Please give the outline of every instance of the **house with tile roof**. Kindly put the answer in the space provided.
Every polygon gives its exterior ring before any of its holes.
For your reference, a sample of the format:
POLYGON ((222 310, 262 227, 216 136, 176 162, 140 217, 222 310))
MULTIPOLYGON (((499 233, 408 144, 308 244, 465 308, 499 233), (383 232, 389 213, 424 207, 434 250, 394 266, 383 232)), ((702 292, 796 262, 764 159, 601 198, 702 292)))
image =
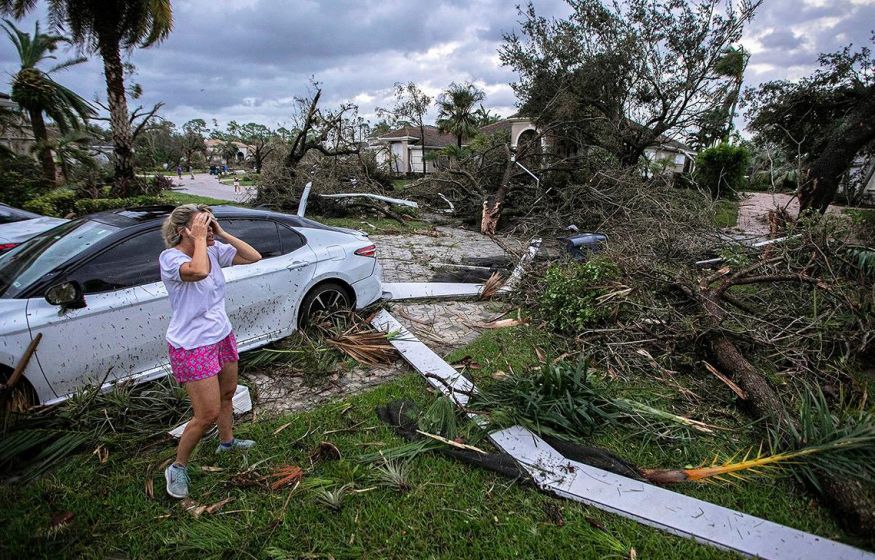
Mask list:
POLYGON ((372 139, 368 148, 376 152, 378 164, 386 166, 393 173, 401 174, 414 173, 421 173, 423 157, 426 156, 426 174, 436 171, 436 164, 434 160, 427 157, 430 152, 436 152, 447 146, 456 144, 456 136, 440 132, 437 127, 426 125, 424 129, 425 142, 422 141, 420 129, 416 126, 404 126, 372 139))
MULTIPOLYGON (((455 145, 458 139, 453 135, 440 132, 437 127, 426 125, 425 130, 425 143, 421 142, 419 126, 405 126, 388 132, 370 140, 369 149, 377 153, 377 162, 397 174, 422 173, 422 153, 426 154, 426 173, 431 173, 437 170, 438 166, 434 158, 427 158, 429 152, 436 152, 449 145, 455 145)), ((663 172, 671 174, 691 171, 695 157, 695 151, 681 142, 665 137, 660 137, 659 142, 646 149, 644 156, 650 163, 659 164, 663 172)), ((479 134, 490 134, 503 133, 509 135, 511 150, 516 151, 520 146, 537 140, 544 152, 551 144, 550 134, 542 135, 534 121, 527 117, 513 116, 479 128, 479 134)), ((577 150, 573 147, 565 147, 565 153, 573 153, 577 150)))

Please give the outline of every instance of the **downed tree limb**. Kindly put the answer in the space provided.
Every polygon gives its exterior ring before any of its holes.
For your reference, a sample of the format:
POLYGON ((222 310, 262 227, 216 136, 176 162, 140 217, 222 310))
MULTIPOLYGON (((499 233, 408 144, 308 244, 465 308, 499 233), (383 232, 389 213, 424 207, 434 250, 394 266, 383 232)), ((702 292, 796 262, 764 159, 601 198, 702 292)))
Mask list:
POLYGON ((5 384, 0 385, 0 392, 13 388, 18 382, 23 375, 23 373, 42 338, 43 334, 38 332, 37 335, 32 339, 18 363, 9 378, 5 384))
MULTIPOLYGON (((699 285, 697 292, 685 285, 681 290, 691 296, 707 314, 712 329, 706 338, 710 352, 713 356, 718 367, 727 374, 747 396, 745 402, 752 417, 766 422, 767 426, 798 433, 798 424, 788 413, 782 400, 766 379, 721 330, 720 325, 726 318, 726 312, 719 297, 734 285, 768 282, 774 280, 781 282, 793 281, 813 285, 814 290, 820 286, 819 280, 802 274, 789 275, 760 275, 752 277, 736 276, 725 281, 717 288, 708 287, 705 283, 699 285)), ((875 492, 857 481, 820 471, 816 476, 819 490, 842 523, 851 531, 867 538, 875 538, 875 492)), ((785 435, 784 444, 792 445, 785 435)))

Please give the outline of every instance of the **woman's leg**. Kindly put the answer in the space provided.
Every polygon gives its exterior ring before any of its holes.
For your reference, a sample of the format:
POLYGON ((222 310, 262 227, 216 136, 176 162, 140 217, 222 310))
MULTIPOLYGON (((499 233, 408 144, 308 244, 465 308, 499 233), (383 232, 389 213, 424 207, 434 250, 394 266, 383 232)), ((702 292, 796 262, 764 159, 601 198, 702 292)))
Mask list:
POLYGON ((221 406, 220 383, 217 375, 204 379, 187 382, 184 386, 192 403, 194 415, 187 425, 180 439, 177 450, 176 464, 183 466, 187 465, 191 453, 203 436, 206 430, 216 423, 220 413, 221 406))
POLYGON ((220 443, 226 443, 230 442, 234 439, 233 432, 233 409, 232 400, 237 386, 238 376, 238 361, 232 361, 224 363, 218 375, 218 380, 220 391, 220 407, 217 421, 220 443))

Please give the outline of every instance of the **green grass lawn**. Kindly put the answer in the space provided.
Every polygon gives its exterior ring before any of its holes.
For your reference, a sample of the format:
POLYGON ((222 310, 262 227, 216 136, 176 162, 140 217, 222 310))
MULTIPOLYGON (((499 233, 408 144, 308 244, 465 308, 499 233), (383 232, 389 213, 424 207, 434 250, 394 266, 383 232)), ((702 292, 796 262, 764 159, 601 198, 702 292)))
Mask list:
MULTIPOLYGON (((141 449, 112 450, 104 465, 88 450, 66 462, 60 469, 30 484, 2 486, 0 558, 160 558, 567 558, 627 558, 632 547, 640 559, 693 559, 732 558, 731 554, 676 537, 599 510, 548 496, 517 481, 429 453, 409 461, 411 489, 405 493, 376 484, 370 468, 356 457, 405 443, 375 417, 374 408, 395 398, 409 398, 424 408, 435 398, 419 375, 411 373, 373 390, 302 413, 239 424, 237 435, 257 440, 259 445, 246 455, 213 455, 215 439, 201 445, 192 461, 192 498, 205 505, 231 498, 221 511, 195 518, 165 494, 160 464, 173 455, 175 443, 168 438, 141 449), (339 512, 320 504, 313 490, 272 490, 233 483, 234 475, 256 464, 262 471, 286 464, 301 465, 310 479, 335 488, 351 482, 357 491, 347 496, 339 512), (310 453, 322 441, 330 441, 341 450, 342 459, 311 464, 310 453), (73 516, 67 527, 53 533, 50 521, 63 513, 73 516), (144 485, 152 478, 155 497, 148 497, 144 485)), ((832 538, 845 538, 826 513, 788 480, 755 479, 730 486, 716 484, 678 488, 682 492, 832 538)), ((451 358, 470 356, 482 366, 474 372, 477 384, 486 384, 497 370, 523 371, 537 364, 536 346, 550 357, 556 350, 546 332, 529 326, 487 332, 468 347, 455 351, 451 358)), ((673 444, 645 440, 640 434, 605 432, 594 441, 646 466, 683 466, 750 443, 748 431, 736 429, 719 441, 713 438, 673 444)), ((643 381, 640 389, 667 402, 672 399, 663 382, 643 381)))
POLYGON ((736 226, 738 221, 739 201, 735 200, 720 199, 715 202, 715 211, 714 222, 716 226, 730 228, 736 226))
MULTIPOLYGON (((205 204, 213 206, 218 205, 222 205, 233 204, 229 201, 174 191, 169 191, 162 193, 162 196, 168 199, 174 204, 186 204, 190 203, 205 204)), ((232 203, 237 206, 245 206, 245 204, 239 203, 232 203)))
POLYGON ((411 179, 393 179, 392 182, 394 190, 399 192, 404 190, 407 186, 409 184, 414 181, 411 179))

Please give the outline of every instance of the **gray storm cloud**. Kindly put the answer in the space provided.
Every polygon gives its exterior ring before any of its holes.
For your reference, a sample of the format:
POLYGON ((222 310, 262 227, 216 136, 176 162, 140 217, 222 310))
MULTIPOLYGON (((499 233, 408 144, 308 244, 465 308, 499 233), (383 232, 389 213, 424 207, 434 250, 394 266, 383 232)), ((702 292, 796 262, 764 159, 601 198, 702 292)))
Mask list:
MULTIPOLYGON (((486 105, 506 115, 514 111, 514 96, 507 84, 515 79, 512 71, 499 65, 497 54, 504 33, 515 30, 519 17, 512 1, 496 0, 414 2, 395 0, 367 1, 195 0, 174 3, 175 29, 168 40, 157 47, 133 52, 131 60, 138 70, 133 80, 143 85, 144 97, 136 103, 147 105, 164 100, 164 115, 178 124, 193 118, 263 122, 274 125, 288 120, 293 96, 303 94, 312 76, 322 83, 327 104, 355 100, 364 116, 373 118, 375 107, 391 105, 391 86, 398 81, 416 81, 433 95, 453 81, 474 81, 487 90, 486 105)), ((812 71, 818 52, 833 51, 848 43, 867 44, 875 17, 875 0, 839 0, 821 1, 767 0, 745 34, 745 41, 753 53, 747 86, 773 79, 794 78, 812 71)), ((58 75, 57 79, 87 97, 106 97, 100 61, 95 57, 86 64, 58 75)), ((8 91, 8 77, 16 68, 16 56, 7 40, 0 41, 0 69, 5 79, 0 91, 8 91)), ((561 1, 535 0, 536 11, 546 16, 562 16, 569 8, 561 1)), ((31 31, 34 16, 18 24, 31 31)))

